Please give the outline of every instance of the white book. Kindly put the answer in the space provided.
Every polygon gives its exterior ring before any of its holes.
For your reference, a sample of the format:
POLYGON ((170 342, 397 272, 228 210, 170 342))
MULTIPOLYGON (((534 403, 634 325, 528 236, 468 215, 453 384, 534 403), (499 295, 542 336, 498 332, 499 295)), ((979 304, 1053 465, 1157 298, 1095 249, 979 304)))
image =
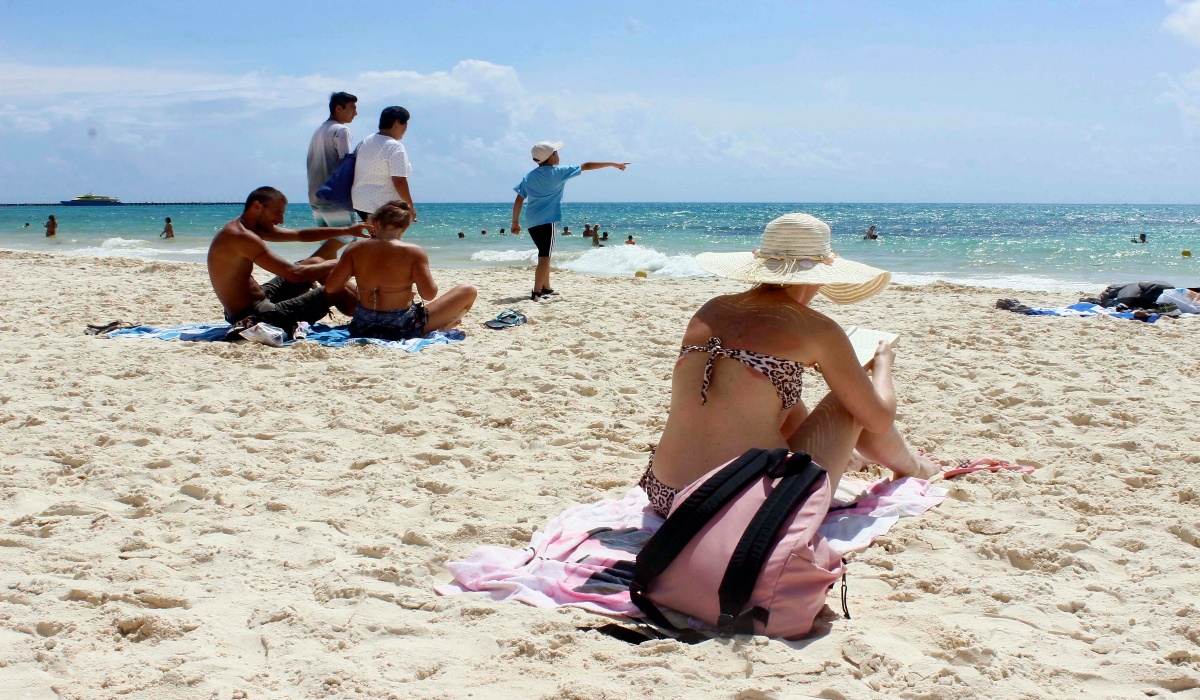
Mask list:
POLYGON ((874 356, 880 341, 886 341, 896 346, 898 342, 899 335, 891 333, 853 326, 849 326, 844 329, 852 345, 859 364, 865 366, 874 356))

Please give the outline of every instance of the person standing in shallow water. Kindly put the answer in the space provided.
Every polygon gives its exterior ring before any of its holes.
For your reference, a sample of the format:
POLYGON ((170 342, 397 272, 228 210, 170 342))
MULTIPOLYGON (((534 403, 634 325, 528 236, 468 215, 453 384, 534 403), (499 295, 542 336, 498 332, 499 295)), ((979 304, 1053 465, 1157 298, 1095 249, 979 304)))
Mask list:
POLYGON ((160 238, 170 239, 175 237, 172 222, 170 217, 166 217, 165 221, 165 225, 163 230, 160 234, 160 238))
POLYGON ((561 202, 566 182, 586 171, 610 167, 624 171, 629 163, 619 162, 585 162, 579 165, 560 165, 558 151, 564 146, 562 142, 543 142, 534 145, 531 154, 538 167, 529 172, 514 189, 517 194, 513 207, 511 230, 516 235, 521 229, 519 219, 523 206, 527 201, 526 220, 530 235, 538 249, 538 256, 534 288, 531 295, 533 302, 557 293, 549 286, 550 263, 556 234, 556 225, 562 219, 561 202))
POLYGON ((48 220, 43 224, 46 229, 46 237, 56 237, 57 221, 55 215, 49 215, 48 220))

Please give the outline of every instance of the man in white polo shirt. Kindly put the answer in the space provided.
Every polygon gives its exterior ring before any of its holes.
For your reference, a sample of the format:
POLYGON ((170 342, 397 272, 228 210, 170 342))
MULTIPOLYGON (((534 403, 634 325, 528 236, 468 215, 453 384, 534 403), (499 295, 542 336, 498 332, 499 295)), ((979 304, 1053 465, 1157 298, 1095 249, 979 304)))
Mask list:
MULTIPOLYGON (((331 94, 329 102, 329 119, 320 125, 311 138, 307 158, 307 164, 310 205, 317 225, 323 227, 343 227, 353 224, 353 214, 323 201, 316 196, 317 191, 337 169, 351 149, 352 135, 347 125, 357 116, 357 97, 345 92, 336 92, 331 94)), ((341 243, 348 243, 354 238, 348 238, 341 243)))
POLYGON ((405 148, 400 141, 406 133, 410 115, 404 107, 392 106, 384 109, 379 119, 379 132, 363 140, 358 146, 354 182, 350 193, 354 208, 365 221, 381 206, 391 201, 399 199, 408 203, 412 213, 412 222, 417 222, 417 213, 409 188, 408 179, 412 171, 405 148))

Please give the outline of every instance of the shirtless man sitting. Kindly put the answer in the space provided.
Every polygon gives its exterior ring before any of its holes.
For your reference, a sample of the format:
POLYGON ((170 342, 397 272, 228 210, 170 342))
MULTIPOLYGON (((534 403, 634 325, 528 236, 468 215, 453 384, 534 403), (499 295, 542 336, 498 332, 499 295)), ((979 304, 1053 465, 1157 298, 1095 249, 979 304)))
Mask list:
POLYGON ((290 262, 270 250, 264 242, 310 242, 327 241, 343 235, 367 237, 368 225, 360 223, 348 227, 293 230, 278 228, 283 222, 287 199, 280 191, 270 187, 260 187, 249 195, 242 215, 224 226, 213 239, 207 256, 207 265, 213 289, 224 308, 226 320, 231 323, 260 321, 283 328, 290 335, 299 321, 314 323, 327 315, 333 305, 348 315, 353 312, 356 291, 352 286, 334 285, 325 290, 319 283, 324 282, 335 267, 337 245, 325 244, 311 257, 296 263, 290 262), (274 278, 260 286, 251 275, 255 265, 275 274, 274 278))
POLYGON ((382 205, 370 218, 376 230, 371 240, 355 242, 348 246, 327 280, 327 286, 334 288, 353 288, 349 281, 353 275, 357 283, 357 303, 349 330, 351 337, 366 337, 387 340, 404 340, 421 337, 430 332, 457 327, 477 298, 477 290, 469 284, 458 285, 437 299, 438 289, 430 270, 427 254, 417 245, 402 243, 400 239, 412 220, 412 208, 400 199, 382 205), (427 304, 415 303, 414 285, 427 304))

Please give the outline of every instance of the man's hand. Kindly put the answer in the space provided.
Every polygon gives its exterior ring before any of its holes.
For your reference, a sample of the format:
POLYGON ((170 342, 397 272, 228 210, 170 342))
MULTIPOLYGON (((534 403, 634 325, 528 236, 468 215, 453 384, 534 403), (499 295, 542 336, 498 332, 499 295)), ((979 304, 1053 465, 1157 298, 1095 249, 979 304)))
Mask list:
POLYGON ((628 165, 632 163, 625 162, 623 163, 614 163, 611 165, 619 170, 624 171, 628 165))
POLYGON ((521 231, 521 227, 519 223, 513 222, 510 228, 511 233, 517 234, 521 231))
POLYGON ((373 225, 365 222, 360 222, 343 228, 344 233, 338 235, 349 235, 361 238, 372 238, 374 233, 374 229, 373 225))

